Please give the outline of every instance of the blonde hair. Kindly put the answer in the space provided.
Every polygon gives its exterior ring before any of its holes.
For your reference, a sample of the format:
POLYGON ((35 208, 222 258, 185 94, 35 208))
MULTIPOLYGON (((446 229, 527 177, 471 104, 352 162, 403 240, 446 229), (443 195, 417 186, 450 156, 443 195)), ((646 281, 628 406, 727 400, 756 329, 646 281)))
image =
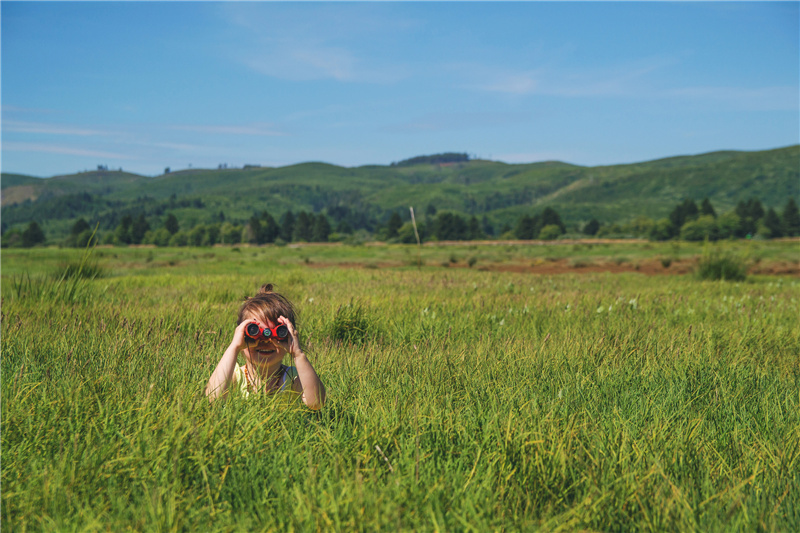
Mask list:
POLYGON ((283 296, 273 291, 273 285, 268 283, 261 286, 256 295, 252 297, 247 297, 241 306, 238 313, 238 320, 237 324, 241 324, 247 315, 254 317, 265 323, 270 322, 277 323, 277 319, 283 315, 296 329, 296 313, 292 304, 283 296))

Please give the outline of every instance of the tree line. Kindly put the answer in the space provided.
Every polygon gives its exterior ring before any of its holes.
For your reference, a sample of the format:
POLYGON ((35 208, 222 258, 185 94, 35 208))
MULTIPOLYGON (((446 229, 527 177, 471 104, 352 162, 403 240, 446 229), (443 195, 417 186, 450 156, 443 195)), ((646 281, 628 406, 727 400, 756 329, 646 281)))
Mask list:
POLYGON ((678 239, 689 241, 695 241, 746 238, 758 238, 767 239, 800 236, 800 215, 797 204, 793 198, 788 199, 780 213, 774 208, 765 209, 762 203, 756 198, 739 201, 733 210, 719 214, 709 199, 705 198, 699 205, 693 199, 685 199, 673 207, 668 216, 662 219, 654 220, 647 217, 638 217, 626 223, 615 223, 604 226, 594 218, 583 227, 583 234, 605 237, 614 236, 634 236, 645 237, 655 241, 678 239))
MULTIPOLYGON (((353 235, 358 233, 361 240, 373 239, 401 243, 416 243, 418 235, 420 241, 465 241, 492 238, 529 240, 534 239, 551 240, 567 235, 574 237, 581 235, 603 237, 637 236, 657 240, 680 239, 690 241, 713 240, 732 238, 774 238, 800 236, 800 212, 794 199, 789 199, 780 213, 773 208, 765 209, 759 200, 754 198, 739 202, 733 210, 719 215, 707 197, 699 205, 691 199, 684 199, 671 210, 668 217, 658 220, 640 217, 626 223, 602 224, 595 218, 579 227, 568 228, 555 208, 547 207, 540 212, 522 214, 513 227, 505 223, 498 231, 488 217, 466 216, 450 211, 437 212, 435 206, 429 204, 417 221, 416 233, 408 215, 403 218, 398 210, 392 210, 383 223, 363 217, 346 207, 335 208, 329 214, 287 210, 277 219, 267 211, 253 214, 247 221, 239 222, 226 220, 222 212, 217 216, 218 222, 202 223, 182 228, 175 214, 169 213, 164 217, 147 217, 144 213, 123 215, 114 229, 100 233, 82 217, 73 224, 68 236, 58 244, 70 247, 84 247, 93 239, 97 243, 125 246, 143 244, 162 246, 205 246, 248 243, 252 245, 342 241, 359 242, 353 235)), ((46 235, 37 222, 32 220, 25 230, 13 229, 2 235, 2 247, 30 247, 47 243, 46 235)))

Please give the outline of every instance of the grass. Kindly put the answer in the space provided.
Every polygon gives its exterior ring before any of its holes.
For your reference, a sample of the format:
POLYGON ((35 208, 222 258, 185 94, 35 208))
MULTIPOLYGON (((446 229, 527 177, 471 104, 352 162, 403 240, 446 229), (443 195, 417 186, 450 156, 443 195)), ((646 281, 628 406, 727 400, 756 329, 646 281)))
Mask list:
POLYGON ((699 261, 695 272, 697 277, 702 280, 744 281, 747 276, 747 264, 743 258, 731 252, 721 252, 715 247, 708 245, 699 261))
MULTIPOLYGON (((430 251, 424 266, 351 270, 313 264, 333 262, 315 249, 309 266, 289 247, 250 250, 157 250, 149 263, 146 250, 99 250, 106 277, 82 280, 90 297, 48 301, 14 289, 8 278, 29 264, 34 277, 51 271, 64 259, 56 249, 2 254, 2 527, 11 530, 364 530, 611 530, 800 531, 800 330, 800 287, 796 278, 751 276, 747 282, 715 283, 684 276, 593 273, 544 276, 440 267, 452 250, 430 251), (269 280, 298 306, 303 344, 328 390, 329 402, 319 414, 264 398, 208 405, 201 391, 231 337, 240 300, 269 280), (344 340, 347 331, 359 331, 358 343, 344 340)), ((380 261, 405 256, 401 249, 343 248, 337 252, 341 262, 380 261)), ((510 249, 512 260, 532 260, 528 250, 510 249)), ((480 247, 469 252, 484 261, 496 248, 480 247)), ((591 250, 578 249, 574 257, 592 257, 591 250)), ((628 248, 624 255, 638 261, 642 257, 628 248)), ((565 246, 552 255, 571 256, 565 246)), ((665 254, 656 246, 651 257, 665 254)))

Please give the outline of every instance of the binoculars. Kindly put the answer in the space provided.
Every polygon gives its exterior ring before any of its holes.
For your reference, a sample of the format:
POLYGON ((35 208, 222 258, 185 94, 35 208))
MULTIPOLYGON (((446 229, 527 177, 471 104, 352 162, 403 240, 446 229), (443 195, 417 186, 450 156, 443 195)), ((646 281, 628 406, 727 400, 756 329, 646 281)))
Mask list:
POLYGON ((245 328, 245 332, 246 336, 251 338, 254 340, 276 338, 279 340, 284 340, 288 338, 289 334, 288 327, 282 324, 277 325, 275 328, 264 327, 263 330, 257 323, 250 323, 245 328))

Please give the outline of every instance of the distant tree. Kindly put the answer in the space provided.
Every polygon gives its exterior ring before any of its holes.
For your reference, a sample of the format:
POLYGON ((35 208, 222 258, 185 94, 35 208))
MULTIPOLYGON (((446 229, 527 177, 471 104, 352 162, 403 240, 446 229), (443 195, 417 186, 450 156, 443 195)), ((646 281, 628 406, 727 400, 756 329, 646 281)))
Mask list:
POLYGON ((737 236, 742 237, 755 234, 758 227, 758 223, 763 217, 765 212, 760 201, 754 197, 746 201, 740 201, 735 208, 735 212, 739 217, 741 222, 739 231, 737 236))
POLYGON ((75 236, 87 230, 90 230, 91 228, 87 221, 82 217, 80 217, 71 228, 71 235, 75 236))
POLYGON ((736 238, 739 234, 741 225, 741 221, 738 215, 733 211, 729 211, 722 214, 716 219, 717 226, 719 231, 719 235, 721 239, 736 238))
POLYGON ((172 235, 166 228, 162 227, 152 232, 150 236, 150 244, 154 244, 159 247, 164 247, 169 245, 169 242, 172 235))
POLYGON ((291 210, 289 210, 283 214, 280 220, 280 238, 286 242, 291 242, 294 234, 295 217, 291 210))
POLYGON ((281 228, 272 215, 265 211, 260 214, 261 224, 260 232, 258 238, 259 244, 270 243, 274 242, 279 237, 281 228))
POLYGON ((650 231, 649 239, 655 241, 664 241, 668 240, 674 236, 674 226, 672 220, 665 218, 656 221, 650 231))
POLYGON ((463 240, 467 239, 467 224, 463 218, 457 214, 446 212, 440 212, 437 216, 434 226, 434 233, 439 240, 463 240))
POLYGON ((45 242, 46 238, 44 233, 36 221, 32 221, 22 233, 22 246, 28 248, 45 242))
POLYGON ((423 164, 436 164, 460 162, 465 162, 469 161, 469 155, 466 153, 443 153, 431 155, 420 156, 392 163, 391 166, 407 166, 423 164))
POLYGON ((321 213, 317 215, 314 224, 313 233, 312 238, 314 242, 327 242, 331 231, 331 227, 327 217, 321 213))
POLYGON ((470 217, 470 218, 467 224, 467 237, 471 240, 476 240, 484 238, 485 236, 482 231, 480 223, 475 215, 470 217))
POLYGON ((403 225, 403 221, 397 211, 393 211, 392 214, 387 223, 386 236, 387 239, 393 239, 397 237, 399 228, 403 225))
POLYGON ((548 224, 543 227, 539 233, 538 238, 542 240, 553 240, 558 238, 562 233, 562 228, 555 224, 548 224))
POLYGON ((431 203, 429 203, 426 207, 425 212, 426 216, 431 217, 435 216, 437 212, 437 209, 435 205, 431 203))
POLYGON ((164 169, 164 173, 165 175, 170 173, 170 167, 167 167, 164 169))
POLYGON ((792 237, 795 236, 800 236, 800 212, 794 198, 790 198, 784 208, 781 219, 783 228, 781 229, 784 236, 792 237))
POLYGON ((773 208, 769 208, 763 218, 762 223, 768 234, 768 238, 778 238, 783 236, 783 225, 779 216, 773 208))
POLYGON ((133 221, 130 228, 130 235, 131 243, 136 244, 140 244, 142 241, 146 232, 150 229, 150 227, 143 213, 140 213, 133 221))
POLYGON ((482 230, 485 235, 490 236, 494 236, 495 234, 494 227, 486 215, 483 215, 481 222, 482 230))
POLYGON ((670 237, 680 234, 680 229, 687 221, 696 219, 699 213, 698 207, 694 201, 690 199, 686 199, 676 206, 669 215, 669 219, 672 225, 671 233, 670 237))
POLYGON ((178 221, 173 213, 168 214, 164 223, 164 227, 172 236, 180 229, 178 221))
POLYGON ((349 234, 353 233, 353 229, 351 225, 345 220, 340 220, 336 226, 335 231, 340 234, 349 234))
POLYGON ((293 239, 291 240, 311 242, 313 235, 313 228, 314 220, 309 214, 302 210, 297 216, 294 227, 293 239))
POLYGON ((221 243, 226 244, 239 244, 242 239, 243 228, 241 226, 232 224, 229 222, 224 222, 220 228, 220 234, 219 238, 221 243))
POLYGON ((245 239, 247 243, 254 244, 260 244, 261 230, 261 222, 258 216, 253 215, 248 222, 247 226, 245 228, 245 239))
POLYGON ((522 215, 520 218, 514 231, 514 235, 519 239, 524 240, 531 240, 538 236, 538 232, 536 230, 536 222, 534 218, 528 215, 522 215))
POLYGON ((558 213, 552 208, 548 207, 544 209, 541 215, 541 226, 543 227, 549 225, 555 225, 559 227, 562 233, 566 232, 565 231, 565 226, 562 221, 558 213))
POLYGON ((115 230, 114 235, 115 241, 120 244, 131 244, 131 228, 133 221, 132 217, 129 215, 124 215, 119 224, 115 230))
POLYGON ((702 215, 695 219, 688 221, 682 226, 680 235, 681 239, 689 241, 697 241, 707 240, 716 241, 719 237, 719 231, 715 220, 712 215, 702 215))
POLYGON ((21 234, 22 232, 18 229, 11 229, 2 234, 2 240, 0 246, 3 248, 14 248, 22 246, 22 238, 21 234))
POLYGON ((715 218, 718 217, 709 199, 706 196, 702 202, 700 208, 700 215, 709 215, 715 218))
POLYGON ((593 218, 584 226, 583 230, 583 234, 592 236, 596 235, 600 227, 600 223, 597 219, 593 218))
POLYGON ((202 246, 207 238, 207 229, 205 225, 200 224, 190 229, 188 237, 188 244, 192 246, 202 246))

